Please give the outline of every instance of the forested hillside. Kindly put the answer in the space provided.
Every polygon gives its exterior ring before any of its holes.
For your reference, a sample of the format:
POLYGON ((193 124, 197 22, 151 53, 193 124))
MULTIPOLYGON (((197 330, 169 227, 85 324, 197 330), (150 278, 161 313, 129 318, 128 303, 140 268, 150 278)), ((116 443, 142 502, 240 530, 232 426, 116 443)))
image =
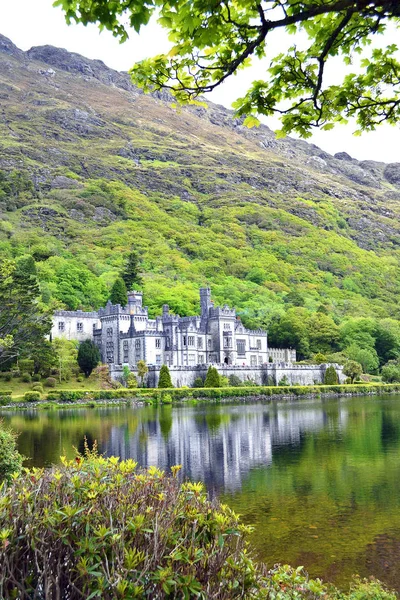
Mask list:
POLYGON ((154 316, 165 302, 181 316, 198 312, 198 287, 210 284, 215 302, 235 305, 246 325, 270 327, 273 342, 300 345, 300 355, 338 350, 356 341, 362 347, 378 345, 377 320, 398 337, 396 352, 400 350, 399 308, 400 190, 400 165, 356 160, 344 152, 333 157, 307 142, 288 139, 278 141, 268 127, 248 130, 225 108, 213 105, 175 110, 167 94, 144 95, 131 84, 128 75, 111 70, 103 64, 53 47, 38 47, 24 53, 0 35, 0 255, 2 259, 31 255, 35 259, 43 301, 72 309, 98 308, 107 301, 111 287, 132 250, 140 256, 145 302, 154 316), (370 319, 357 327, 371 337, 365 342, 344 335, 342 322, 359 317, 370 319), (302 339, 301 327, 309 327, 302 339), (292 330, 285 333, 285 321, 292 330))

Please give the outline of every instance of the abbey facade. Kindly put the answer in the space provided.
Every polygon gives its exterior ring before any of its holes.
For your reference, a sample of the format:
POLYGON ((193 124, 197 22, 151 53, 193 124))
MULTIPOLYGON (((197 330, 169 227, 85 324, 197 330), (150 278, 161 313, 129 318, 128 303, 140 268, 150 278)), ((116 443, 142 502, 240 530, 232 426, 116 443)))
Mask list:
POLYGON ((148 309, 142 305, 142 292, 133 291, 129 293, 126 307, 109 303, 97 312, 69 311, 56 311, 53 321, 52 337, 63 337, 80 340, 92 338, 99 347, 103 362, 108 363, 112 372, 118 371, 118 366, 128 365, 131 370, 135 370, 138 361, 143 360, 149 365, 159 366, 165 364, 171 367, 194 367, 198 365, 218 364, 248 367, 258 367, 269 362, 293 363, 296 359, 295 349, 272 349, 268 347, 267 332, 262 330, 249 330, 243 326, 234 309, 227 306, 215 307, 212 301, 210 288, 200 288, 200 316, 182 317, 170 313, 168 305, 163 306, 162 315, 150 320, 148 314, 148 309))

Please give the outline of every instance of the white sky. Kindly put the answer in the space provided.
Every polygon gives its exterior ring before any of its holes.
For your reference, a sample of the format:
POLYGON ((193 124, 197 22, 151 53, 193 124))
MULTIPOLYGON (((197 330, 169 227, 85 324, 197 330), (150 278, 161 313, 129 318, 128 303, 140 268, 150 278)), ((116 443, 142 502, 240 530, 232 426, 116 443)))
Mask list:
MULTIPOLYGON (((170 46, 165 31, 155 23, 150 23, 138 36, 134 31, 125 44, 121 44, 107 31, 100 33, 96 26, 66 25, 61 9, 52 7, 53 0, 0 0, 0 33, 10 38, 20 49, 27 50, 33 46, 49 44, 67 49, 93 59, 101 59, 109 66, 118 70, 128 70, 135 61, 164 51, 170 46)), ((330 132, 318 131, 309 140, 332 154, 341 150, 360 160, 368 159, 388 162, 400 162, 400 128, 386 125, 380 126, 376 132, 365 133, 360 137, 352 136, 355 127, 349 125, 336 128, 330 132)), ((231 78, 207 98, 230 108, 232 102, 242 95, 253 79, 262 78, 269 60, 242 72, 237 76, 231 78)), ((273 55, 281 50, 282 33, 274 41, 273 55)), ((264 121, 273 129, 278 129, 278 121, 273 118, 264 121)), ((385 41, 392 42, 385 34, 385 41)), ((291 36, 290 44, 295 40, 291 36)))

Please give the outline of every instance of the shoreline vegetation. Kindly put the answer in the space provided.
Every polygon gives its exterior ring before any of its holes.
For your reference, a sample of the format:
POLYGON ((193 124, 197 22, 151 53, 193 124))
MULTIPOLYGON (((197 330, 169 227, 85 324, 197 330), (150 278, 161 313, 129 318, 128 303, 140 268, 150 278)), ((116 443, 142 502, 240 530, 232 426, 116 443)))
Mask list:
POLYGON ((72 404, 77 407, 93 407, 107 404, 120 405, 128 403, 139 404, 172 404, 176 402, 219 401, 229 400, 238 401, 287 401, 296 400, 301 398, 314 399, 344 396, 377 395, 396 393, 400 393, 400 384, 362 383, 358 384, 326 385, 299 386, 270 386, 207 388, 148 388, 92 390, 82 390, 66 389, 52 390, 43 395, 37 392, 27 392, 22 396, 13 397, 13 392, 6 390, 0 390, 0 409, 46 409, 65 406, 72 404))

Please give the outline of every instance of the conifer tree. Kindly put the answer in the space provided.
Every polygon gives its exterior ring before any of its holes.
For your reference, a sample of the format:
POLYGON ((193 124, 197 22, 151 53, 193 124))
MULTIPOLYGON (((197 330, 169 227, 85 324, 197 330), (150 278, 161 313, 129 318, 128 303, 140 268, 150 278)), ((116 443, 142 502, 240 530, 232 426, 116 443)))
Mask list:
POLYGON ((215 388, 220 387, 220 377, 218 372, 216 368, 210 365, 207 372, 206 378, 204 383, 204 387, 209 388, 215 388))
POLYGON ((339 382, 337 373, 334 367, 331 364, 326 370, 324 380, 324 384, 327 385, 337 385, 339 382))
POLYGON ((128 290, 131 290, 138 287, 142 287, 143 283, 140 270, 140 262, 138 253, 132 249, 126 261, 123 271, 121 272, 121 276, 128 290))
POLYGON ((115 281, 111 289, 110 296, 109 298, 112 304, 119 304, 122 306, 127 306, 127 289, 124 280, 119 276, 115 281))
POLYGON ((88 339, 79 344, 77 360, 79 366, 84 373, 86 377, 89 377, 93 369, 97 366, 100 361, 100 353, 98 348, 92 340, 88 339))
POLYGON ((163 364, 160 370, 159 382, 158 383, 158 388, 172 388, 173 386, 168 366, 164 364, 163 364))

